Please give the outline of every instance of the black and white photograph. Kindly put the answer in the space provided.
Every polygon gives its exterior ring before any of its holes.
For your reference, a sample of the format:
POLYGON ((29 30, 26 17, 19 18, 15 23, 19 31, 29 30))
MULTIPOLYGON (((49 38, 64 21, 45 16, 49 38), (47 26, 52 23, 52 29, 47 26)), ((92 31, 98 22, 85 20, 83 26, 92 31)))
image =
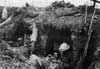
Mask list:
POLYGON ((0 0, 0 69, 100 69, 100 0, 0 0))

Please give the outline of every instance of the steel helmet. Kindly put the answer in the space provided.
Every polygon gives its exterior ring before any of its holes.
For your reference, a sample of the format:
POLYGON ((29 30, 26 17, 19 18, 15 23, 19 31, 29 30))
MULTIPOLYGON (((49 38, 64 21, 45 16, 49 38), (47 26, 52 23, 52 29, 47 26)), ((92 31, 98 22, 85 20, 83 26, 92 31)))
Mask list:
POLYGON ((62 43, 59 48, 59 51, 65 51, 69 49, 70 47, 71 46, 66 43, 62 43))

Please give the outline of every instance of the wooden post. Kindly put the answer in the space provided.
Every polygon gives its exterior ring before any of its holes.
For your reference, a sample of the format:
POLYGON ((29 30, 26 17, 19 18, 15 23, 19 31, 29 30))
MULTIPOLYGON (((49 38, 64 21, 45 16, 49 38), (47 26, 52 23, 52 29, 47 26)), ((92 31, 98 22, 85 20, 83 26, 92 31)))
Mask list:
POLYGON ((28 46, 26 44, 26 33, 24 36, 24 46, 28 46))
POLYGON ((96 0, 90 0, 94 2, 93 7, 94 9, 96 5, 96 3, 100 3, 100 1, 96 0))
POLYGON ((93 8, 95 8, 96 2, 98 0, 94 0, 93 8))
POLYGON ((87 23, 87 8, 88 8, 86 3, 85 14, 85 23, 87 23))
POLYGON ((77 69, 81 69, 83 61, 84 61, 86 56, 87 56, 87 51, 89 46, 90 38, 91 40, 91 35, 93 30, 91 29, 92 27, 95 14, 96 10, 95 9, 96 2, 99 3, 97 0, 91 0, 94 1, 93 9, 94 9, 93 15, 91 21, 88 32, 88 39, 86 45, 84 49, 84 52, 82 56, 81 56, 79 61, 77 65, 77 69))
POLYGON ((7 6, 6 3, 7 3, 6 0, 5 1, 5 6, 7 6))

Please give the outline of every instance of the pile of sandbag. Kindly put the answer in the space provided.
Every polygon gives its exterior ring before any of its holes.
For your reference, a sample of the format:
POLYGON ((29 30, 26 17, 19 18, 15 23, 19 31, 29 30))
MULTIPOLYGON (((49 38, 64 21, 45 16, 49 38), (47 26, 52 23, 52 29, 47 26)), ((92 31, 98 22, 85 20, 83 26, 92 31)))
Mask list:
POLYGON ((59 8, 55 10, 55 13, 57 17, 65 16, 69 16, 72 15, 72 16, 80 12, 77 8, 59 8))

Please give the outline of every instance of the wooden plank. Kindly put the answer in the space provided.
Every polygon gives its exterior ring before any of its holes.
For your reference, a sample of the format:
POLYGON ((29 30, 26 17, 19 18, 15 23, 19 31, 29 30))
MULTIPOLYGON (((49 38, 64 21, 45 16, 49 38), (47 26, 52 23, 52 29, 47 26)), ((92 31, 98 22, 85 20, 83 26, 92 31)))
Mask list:
POLYGON ((100 3, 100 1, 96 0, 90 0, 95 2, 97 3, 100 3))

